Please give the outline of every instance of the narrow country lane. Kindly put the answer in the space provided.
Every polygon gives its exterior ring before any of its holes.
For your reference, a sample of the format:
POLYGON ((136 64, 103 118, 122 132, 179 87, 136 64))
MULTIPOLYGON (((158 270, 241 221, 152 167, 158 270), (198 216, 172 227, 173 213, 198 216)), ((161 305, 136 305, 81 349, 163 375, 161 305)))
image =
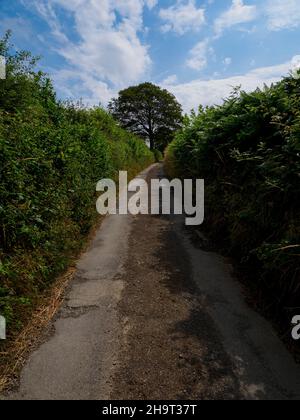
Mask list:
MULTIPOLYGON (((46 332, 41 344, 30 357, 22 372, 19 389, 8 395, 9 399, 256 399, 300 399, 300 369, 279 339, 269 323, 246 305, 238 282, 232 277, 230 266, 220 256, 204 251, 185 227, 182 216, 110 216, 105 219, 90 248, 79 262, 76 277, 67 290, 65 301, 58 315, 46 332)), ((154 165, 142 175, 148 179, 163 176, 162 165, 154 165)))

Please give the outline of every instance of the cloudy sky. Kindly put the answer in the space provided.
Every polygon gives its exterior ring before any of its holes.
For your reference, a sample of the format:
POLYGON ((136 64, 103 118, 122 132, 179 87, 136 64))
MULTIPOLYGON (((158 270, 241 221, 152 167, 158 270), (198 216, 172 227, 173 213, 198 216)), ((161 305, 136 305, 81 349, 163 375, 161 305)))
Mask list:
POLYGON ((187 111, 201 104, 206 105, 218 103, 229 94, 233 86, 242 85, 244 89, 249 90, 278 80, 300 61, 300 0, 106 0, 0 0, 0 31, 2 35, 6 29, 13 29, 15 48, 31 50, 34 54, 43 56, 40 64, 43 70, 50 73, 60 98, 82 99, 89 104, 105 104, 122 88, 144 81, 151 81, 172 91, 187 111))

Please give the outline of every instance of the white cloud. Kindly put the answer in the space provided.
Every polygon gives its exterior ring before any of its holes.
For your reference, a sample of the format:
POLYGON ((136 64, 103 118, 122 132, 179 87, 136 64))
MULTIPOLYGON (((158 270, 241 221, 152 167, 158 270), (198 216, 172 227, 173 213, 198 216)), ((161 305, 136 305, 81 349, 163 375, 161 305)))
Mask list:
POLYGON ((178 81, 178 79, 176 75, 171 75, 169 76, 165 79, 163 80, 162 84, 167 86, 176 84, 178 81))
POLYGON ((292 63, 291 72, 294 77, 298 79, 300 78, 300 55, 296 55, 292 60, 292 63))
POLYGON ((178 0, 176 4, 170 7, 165 9, 161 9, 159 13, 160 18, 166 22, 162 27, 162 31, 165 32, 173 31, 181 35, 189 31, 198 31, 205 23, 205 8, 197 8, 195 0, 182 1, 178 0))
POLYGON ((56 41, 55 49, 66 61, 69 67, 67 71, 61 69, 61 78, 58 72, 55 78, 58 82, 68 77, 70 81, 80 79, 80 83, 74 83, 74 97, 85 87, 90 93, 91 100, 97 102, 101 101, 105 103, 117 90, 133 83, 138 82, 148 74, 151 64, 148 48, 139 38, 139 32, 143 30, 143 10, 145 6, 152 8, 156 5, 156 0, 103 0, 99 1, 91 0, 32 0, 31 3, 37 11, 47 22, 56 41), (64 9, 73 18, 75 30, 79 41, 72 41, 68 36, 58 14, 59 9, 64 9))
POLYGON ((294 62, 298 60, 296 56, 290 61, 280 65, 254 69, 243 75, 234 76, 224 79, 203 80, 199 79, 186 83, 167 86, 163 84, 162 85, 167 88, 176 96, 178 100, 183 106, 186 113, 193 109, 197 110, 200 104, 206 106, 217 104, 221 104, 225 98, 229 96, 234 86, 235 87, 241 85, 245 91, 252 91, 259 87, 263 87, 264 84, 269 85, 278 81, 289 72, 292 67, 294 62))
POLYGON ((0 20, 0 33, 1 31, 0 38, 8 29, 12 30, 14 39, 17 43, 17 44, 21 41, 27 40, 25 41, 29 43, 34 35, 34 33, 31 22, 29 20, 19 16, 17 17, 7 17, 0 20))
POLYGON ((212 46, 211 48, 209 39, 205 39, 205 40, 200 42, 194 46, 194 47, 189 53, 189 57, 186 63, 187 66, 192 69, 197 70, 201 70, 207 66, 208 58, 208 56, 212 54, 213 52, 212 46))
POLYGON ((75 100, 82 99, 85 105, 90 106, 98 105, 100 103, 105 106, 109 102, 112 97, 116 96, 117 90, 108 87, 107 83, 103 82, 100 78, 86 74, 83 75, 79 70, 71 69, 73 70, 64 69, 57 71, 52 71, 52 75, 56 88, 67 98, 75 100))
POLYGON ((266 12, 268 19, 268 28, 275 31, 283 29, 294 28, 300 26, 300 5, 299 0, 268 0, 266 6, 266 12))
POLYGON ((147 6, 150 10, 152 9, 157 5, 158 1, 159 0, 147 0, 145 1, 147 6))
POLYGON ((254 20, 257 16, 257 7, 254 5, 245 5, 243 0, 232 0, 232 4, 230 8, 226 11, 218 18, 215 21, 214 28, 217 36, 220 36, 224 30, 231 27, 236 25, 250 22, 254 20))
POLYGON ((227 57, 223 60, 223 64, 227 67, 232 64, 232 59, 231 57, 227 57))

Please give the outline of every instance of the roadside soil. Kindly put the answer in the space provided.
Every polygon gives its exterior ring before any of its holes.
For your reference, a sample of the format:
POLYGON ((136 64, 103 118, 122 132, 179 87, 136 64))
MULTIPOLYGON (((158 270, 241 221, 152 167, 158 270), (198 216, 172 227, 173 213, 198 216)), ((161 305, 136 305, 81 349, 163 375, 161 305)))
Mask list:
POLYGON ((203 308, 203 299, 192 279, 189 261, 174 228, 174 223, 169 218, 144 216, 135 219, 129 245, 130 250, 126 267, 126 285, 119 306, 119 317, 123 325, 122 348, 118 363, 119 368, 114 378, 114 386, 111 399, 237 399, 241 398, 237 378, 232 374, 233 368, 230 360, 223 348, 210 319, 203 308), (140 240, 147 237, 146 241, 140 240))

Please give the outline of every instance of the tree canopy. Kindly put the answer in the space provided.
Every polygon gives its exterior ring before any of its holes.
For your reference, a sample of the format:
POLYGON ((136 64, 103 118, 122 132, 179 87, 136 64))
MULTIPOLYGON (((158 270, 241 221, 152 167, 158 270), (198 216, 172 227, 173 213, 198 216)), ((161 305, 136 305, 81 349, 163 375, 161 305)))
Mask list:
POLYGON ((174 95, 167 91, 151 83, 144 83, 137 86, 133 86, 119 92, 119 97, 112 100, 109 105, 109 109, 112 114, 120 123, 125 128, 142 137, 149 143, 151 150, 156 149, 163 151, 168 144, 173 140, 174 134, 181 126, 183 118, 181 105, 177 101, 174 95))

